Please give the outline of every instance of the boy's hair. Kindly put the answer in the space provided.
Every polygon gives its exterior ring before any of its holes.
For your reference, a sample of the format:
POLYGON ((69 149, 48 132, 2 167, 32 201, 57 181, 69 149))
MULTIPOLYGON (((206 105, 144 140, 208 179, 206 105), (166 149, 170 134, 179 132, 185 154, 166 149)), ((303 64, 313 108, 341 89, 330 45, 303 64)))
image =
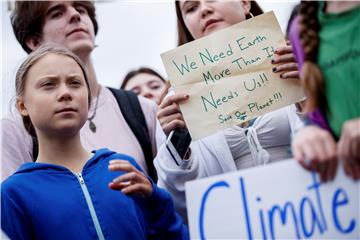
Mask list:
MULTIPOLYGON (((46 11, 51 1, 16 1, 15 5, 15 9, 11 15, 11 21, 14 33, 18 41, 21 45, 24 50, 28 53, 33 51, 27 46, 26 41, 29 37, 39 38, 40 40, 42 34, 42 30, 44 25, 46 11)), ((97 34, 98 28, 98 24, 96 18, 94 2, 90 1, 76 1, 74 4, 80 5, 86 9, 89 16, 93 24, 94 28, 95 35, 97 34)))
MULTIPOLYGON (((31 53, 21 65, 18 70, 16 74, 15 88, 16 92, 16 98, 22 97, 25 91, 25 87, 27 76, 27 74, 31 68, 33 66, 41 59, 45 56, 49 54, 55 54, 65 56, 70 58, 74 60, 78 64, 82 71, 84 77, 88 92, 88 103, 90 108, 91 100, 91 94, 88 79, 86 73, 85 68, 81 60, 73 53, 69 50, 63 47, 56 45, 47 43, 42 45, 37 49, 31 53)), ((33 125, 29 116, 22 116, 22 118, 25 128, 30 135, 36 138, 36 133, 33 125)))
POLYGON ((314 111, 318 107, 324 111, 326 111, 326 103, 324 89, 324 85, 322 73, 317 63, 317 59, 319 46, 319 41, 318 32, 320 31, 320 27, 317 14, 319 6, 318 2, 308 1, 302 1, 300 8, 300 41, 302 46, 304 50, 304 63, 301 70, 301 76, 302 82, 308 97, 306 102, 305 111, 307 112, 314 111))
MULTIPOLYGON (((185 44, 194 40, 193 36, 191 34, 187 28, 184 22, 181 11, 180 6, 180 1, 176 0, 175 1, 175 8, 177 17, 177 21, 178 41, 178 46, 185 44)), ((250 13, 256 16, 263 14, 263 11, 256 1, 250 1, 251 3, 250 13)), ((249 16, 246 16, 246 20, 247 19, 251 18, 250 14, 249 16)))
POLYGON ((153 75, 159 78, 165 83, 166 81, 159 73, 152 69, 147 67, 140 67, 139 69, 135 70, 133 70, 127 73, 120 87, 120 89, 125 89, 125 87, 131 78, 132 78, 139 74, 144 73, 148 74, 153 75))

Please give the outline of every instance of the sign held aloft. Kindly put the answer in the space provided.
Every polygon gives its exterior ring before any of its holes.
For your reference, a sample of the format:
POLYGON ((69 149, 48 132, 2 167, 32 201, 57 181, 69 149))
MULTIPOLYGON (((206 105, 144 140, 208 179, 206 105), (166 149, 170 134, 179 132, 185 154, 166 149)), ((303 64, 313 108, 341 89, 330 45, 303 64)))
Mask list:
POLYGON ((161 55, 167 74, 176 93, 185 93, 190 95, 189 100, 180 105, 185 120, 190 133, 194 140, 204 137, 222 129, 250 120, 255 117, 299 101, 304 98, 304 93, 298 82, 293 79, 282 80, 279 74, 272 72, 273 65, 271 63, 276 48, 286 45, 281 29, 273 12, 269 12, 227 28, 211 35, 186 44, 161 55))

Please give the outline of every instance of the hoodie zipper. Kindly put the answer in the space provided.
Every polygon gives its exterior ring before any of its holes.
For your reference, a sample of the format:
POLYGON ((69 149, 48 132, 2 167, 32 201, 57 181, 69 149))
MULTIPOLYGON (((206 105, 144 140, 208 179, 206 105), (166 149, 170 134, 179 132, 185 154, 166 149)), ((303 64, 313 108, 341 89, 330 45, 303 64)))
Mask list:
POLYGON ((81 173, 75 173, 76 176, 79 182, 84 195, 93 221, 98 238, 98 239, 102 240, 105 239, 99 222, 93 205, 92 201, 84 180, 81 173))

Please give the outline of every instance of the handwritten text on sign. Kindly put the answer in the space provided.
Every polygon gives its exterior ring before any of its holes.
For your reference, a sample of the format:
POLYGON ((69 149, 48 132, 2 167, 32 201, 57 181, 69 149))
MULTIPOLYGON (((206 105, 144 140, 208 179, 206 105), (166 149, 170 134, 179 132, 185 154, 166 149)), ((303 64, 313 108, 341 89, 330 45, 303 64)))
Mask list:
POLYGON ((223 175, 201 180, 186 183, 186 198, 191 239, 328 239, 360 239, 360 204, 359 199, 360 181, 355 182, 344 174, 340 167, 336 179, 328 183, 320 183, 316 175, 304 170, 296 161, 285 161, 270 165, 223 175))
POLYGON ((305 95, 296 81, 280 79, 279 75, 272 72, 273 66, 270 61, 274 56, 275 49, 280 46, 285 46, 285 40, 273 11, 235 25, 211 35, 184 45, 161 55, 169 78, 176 93, 187 93, 191 98, 180 106, 193 140, 212 134, 218 130, 250 120, 255 117, 301 100, 305 95))

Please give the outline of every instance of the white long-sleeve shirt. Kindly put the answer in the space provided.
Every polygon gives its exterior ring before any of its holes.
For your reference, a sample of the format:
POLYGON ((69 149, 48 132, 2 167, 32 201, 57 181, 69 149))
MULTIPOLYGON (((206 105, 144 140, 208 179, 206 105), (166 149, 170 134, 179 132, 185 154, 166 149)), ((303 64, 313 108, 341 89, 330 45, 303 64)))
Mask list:
POLYGON ((243 128, 236 126, 222 131, 202 139, 192 142, 190 146, 191 150, 191 154, 188 160, 181 160, 176 153, 170 154, 165 145, 161 146, 155 159, 154 162, 158 175, 158 185, 170 192, 173 197, 176 209, 186 222, 187 220, 185 190, 185 182, 225 173, 289 158, 290 154, 291 134, 301 127, 302 123, 296 112, 296 107, 292 105, 266 114, 256 119, 251 127, 247 128, 243 128), (176 161, 181 164, 178 166, 173 159, 172 155, 176 157, 176 161))

